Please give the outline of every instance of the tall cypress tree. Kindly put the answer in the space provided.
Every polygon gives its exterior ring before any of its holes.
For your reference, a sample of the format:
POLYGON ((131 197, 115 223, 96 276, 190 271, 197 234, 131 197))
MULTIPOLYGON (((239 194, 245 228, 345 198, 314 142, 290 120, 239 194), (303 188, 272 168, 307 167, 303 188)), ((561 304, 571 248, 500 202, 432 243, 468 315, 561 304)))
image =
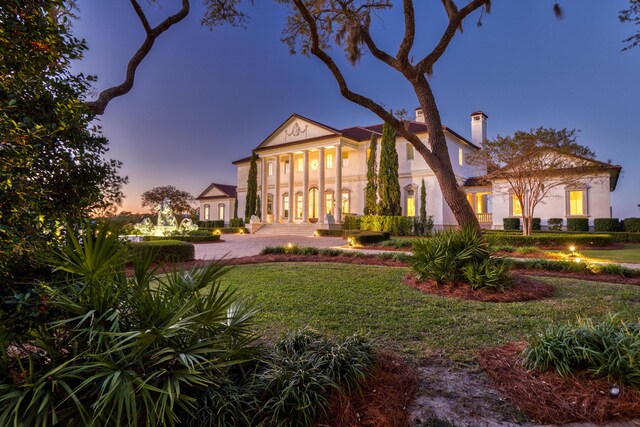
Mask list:
POLYGON ((237 195, 234 201, 234 204, 233 219, 237 219, 238 217, 238 202, 237 195))
POLYGON ((420 194, 420 220, 424 222, 425 220, 426 222, 426 191, 424 179, 422 179, 420 194))
POLYGON ((381 153, 379 169, 378 188, 380 199, 379 210, 379 214, 385 216, 398 216, 402 214, 400 189, 398 171, 398 157, 396 149, 395 129, 387 123, 384 123, 381 145, 381 153))
POLYGON ((249 221, 251 216, 255 214, 256 208, 257 186, 257 161, 258 157, 256 153, 253 151, 250 162, 250 166, 248 174, 247 185, 246 201, 245 210, 245 217, 246 221, 249 221))
POLYGON ((261 200, 259 195, 256 196, 255 209, 255 215, 260 218, 262 219, 261 204, 261 200))
POLYGON ((377 154, 377 136, 373 133, 372 135, 369 148, 370 154, 367 163, 367 182, 365 190, 365 200, 364 215, 375 215, 377 212, 377 193, 378 189, 377 180, 376 164, 377 154))

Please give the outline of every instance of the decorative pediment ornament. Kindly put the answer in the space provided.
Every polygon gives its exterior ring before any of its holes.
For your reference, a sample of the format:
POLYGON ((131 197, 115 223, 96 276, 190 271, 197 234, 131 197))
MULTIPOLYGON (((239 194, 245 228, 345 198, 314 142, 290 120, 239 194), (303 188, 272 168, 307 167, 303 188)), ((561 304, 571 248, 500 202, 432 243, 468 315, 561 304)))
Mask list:
POLYGON ((298 123, 299 122, 295 122, 290 131, 285 130, 285 135, 288 137, 296 137, 302 134, 306 135, 307 133, 308 125, 305 125, 302 129, 298 123))

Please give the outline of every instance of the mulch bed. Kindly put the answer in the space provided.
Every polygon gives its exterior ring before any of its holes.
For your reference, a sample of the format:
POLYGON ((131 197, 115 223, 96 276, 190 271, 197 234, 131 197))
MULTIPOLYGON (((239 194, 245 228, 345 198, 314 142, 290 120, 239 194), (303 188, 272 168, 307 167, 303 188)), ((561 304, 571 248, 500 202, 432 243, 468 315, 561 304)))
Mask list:
POLYGON ((589 281, 635 285, 640 285, 640 277, 627 278, 619 275, 605 274, 597 274, 574 272, 552 271, 533 269, 511 269, 510 272, 516 274, 522 275, 537 276, 553 277, 568 278, 589 281))
POLYGON ((495 388, 508 398, 534 421, 546 424, 556 424, 587 421, 600 423, 607 420, 640 417, 640 393, 629 388, 621 387, 621 392, 618 398, 610 397, 609 392, 610 383, 605 379, 592 377, 585 372, 578 372, 575 376, 564 378, 554 371, 541 372, 528 370, 523 367, 521 354, 528 342, 513 342, 503 346, 484 350, 479 353, 479 363, 490 377, 495 388))
POLYGON ((510 302, 538 300, 548 298, 554 296, 554 290, 553 286, 548 284, 523 275, 513 275, 513 283, 512 287, 504 292, 491 291, 487 290, 474 290, 468 284, 462 283, 454 285, 440 285, 432 280, 419 280, 414 274, 410 273, 403 278, 403 283, 424 293, 437 295, 450 298, 486 302, 498 302, 503 303, 510 302))
POLYGON ((330 408, 325 420, 316 424, 317 427, 329 426, 334 427, 368 426, 383 427, 403 427, 409 425, 408 407, 413 398, 416 386, 416 374, 412 368, 405 364, 401 357, 389 352, 380 352, 378 356, 378 362, 361 386, 360 392, 344 395, 337 393, 332 396, 330 402, 330 408))

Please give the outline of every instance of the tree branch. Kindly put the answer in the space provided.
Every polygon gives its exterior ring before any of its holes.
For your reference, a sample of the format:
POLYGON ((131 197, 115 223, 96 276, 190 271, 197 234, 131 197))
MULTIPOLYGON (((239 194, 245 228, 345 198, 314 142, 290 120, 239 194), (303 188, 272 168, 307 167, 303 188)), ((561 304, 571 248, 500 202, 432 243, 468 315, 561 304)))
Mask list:
POLYGON ((132 89, 134 82, 137 69, 140 64, 150 51, 154 44, 157 38, 175 24, 181 21, 188 15, 190 8, 189 0, 182 0, 182 7, 176 14, 172 15, 167 18, 154 28, 151 27, 144 13, 136 0, 131 0, 132 5, 145 30, 146 36, 144 41, 137 51, 131 58, 127 66, 125 80, 120 84, 103 90, 95 101, 86 102, 85 105, 91 109, 97 115, 103 115, 108 104, 112 99, 126 94, 132 89))
POLYGON ((473 0, 451 17, 449 23, 436 47, 428 55, 418 62, 417 69, 420 74, 430 74, 432 67, 442 55, 444 53, 459 27, 461 26, 462 22, 469 14, 488 3, 491 0, 473 0))
POLYGON ((409 63, 408 56, 413 45, 415 36, 415 17, 413 4, 413 0, 404 0, 403 3, 405 26, 405 33, 402 41, 396 56, 397 60, 404 63, 409 63))

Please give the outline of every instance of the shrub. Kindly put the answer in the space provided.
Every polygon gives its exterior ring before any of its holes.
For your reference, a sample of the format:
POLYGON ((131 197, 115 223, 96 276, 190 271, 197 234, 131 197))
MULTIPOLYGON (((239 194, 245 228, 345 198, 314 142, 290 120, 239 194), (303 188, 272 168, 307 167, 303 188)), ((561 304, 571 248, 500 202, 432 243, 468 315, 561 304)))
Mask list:
POLYGON ((594 274, 612 274, 619 275, 623 277, 640 277, 640 270, 628 268, 617 264, 593 264, 581 262, 580 263, 571 261, 563 260, 533 259, 511 259, 510 262, 513 268, 537 270, 561 271, 587 273, 594 274))
POLYGON ((588 232, 589 230, 589 225, 588 218, 567 218, 567 230, 569 231, 573 231, 588 232))
POLYGON ((213 242, 220 240, 220 235, 213 235, 207 232, 207 235, 201 236, 144 236, 143 240, 148 242, 155 241, 177 241, 194 243, 213 242))
POLYGON ((503 229, 506 230, 520 230, 520 218, 503 218, 503 229))
POLYGON ((414 242, 412 268, 420 279, 432 279, 441 284, 451 284, 465 280, 463 269, 466 264, 481 263, 489 258, 489 250, 487 242, 474 229, 464 229, 460 231, 452 230, 436 234, 428 239, 418 239, 414 242))
POLYGON ((530 246, 521 246, 523 247, 518 247, 515 251, 521 254, 529 254, 533 253, 538 252, 538 249, 536 247, 530 246))
POLYGON ((169 240, 159 237, 160 240, 155 241, 135 242, 129 243, 130 247, 130 259, 134 259, 138 258, 143 259, 150 257, 156 262, 171 261, 177 262, 188 261, 195 259, 195 248, 193 244, 176 240, 169 240))
POLYGON ((620 231, 620 222, 618 218, 595 218, 594 221, 594 232, 613 232, 620 231))
POLYGON ((363 231, 352 237, 354 243, 360 245, 365 245, 378 244, 390 238, 390 234, 383 232, 377 232, 363 231))
POLYGON ((611 316, 609 319, 596 323, 591 320, 580 320, 574 325, 549 326, 542 334, 530 340, 530 346, 524 351, 524 362, 526 367, 543 371, 553 367, 560 375, 566 376, 577 370, 588 369, 595 377, 606 377, 617 382, 640 390, 640 365, 636 362, 640 351, 640 324, 636 322, 628 322, 611 316))
POLYGON ((524 236, 520 234, 498 233, 488 233, 491 237, 493 244, 498 245, 525 246, 557 246, 566 247, 573 245, 582 247, 597 246, 607 246, 612 244, 614 240, 611 234, 582 234, 560 233, 536 233, 529 236, 524 236))
POLYGON ((232 218, 229 223, 229 227, 232 228, 243 228, 245 227, 245 223, 243 218, 232 218))
POLYGON ((551 231, 561 231, 563 226, 564 219, 562 218, 550 218, 548 221, 548 229, 551 231))
POLYGON ((209 221, 197 221, 197 225, 201 228, 223 228, 225 224, 224 225, 224 220, 213 220, 209 221))
POLYGON ((359 216, 346 214, 343 218, 343 223, 342 228, 344 229, 348 229, 357 230, 361 229, 361 218, 363 218, 359 216))
POLYGON ((393 216, 366 215, 361 217, 360 218, 360 229, 363 230, 379 232, 380 231, 385 231, 389 232, 393 235, 403 236, 406 235, 411 235, 413 226, 413 217, 393 216))
POLYGON ((410 248, 412 247, 415 240, 416 239, 402 238, 397 238, 393 239, 387 240, 381 243, 381 246, 390 247, 392 247, 398 249, 410 248))
POLYGON ((541 229, 541 219, 539 218, 532 218, 532 231, 540 231, 541 229))
POLYGON ((640 218, 636 217, 631 217, 629 218, 625 218, 623 222, 624 226, 624 231, 629 232, 640 232, 640 218))
POLYGON ((412 234, 416 236, 431 236, 434 224, 433 220, 433 216, 429 215, 426 219, 423 220, 418 217, 413 218, 413 227, 412 234))
POLYGON ((614 242, 629 243, 640 243, 640 233, 636 232, 612 232, 611 235, 614 242))
POLYGON ((462 272, 467 283, 474 289, 478 290, 482 289, 493 290, 503 292, 511 286, 511 279, 509 275, 509 265, 503 262, 491 258, 487 258, 480 262, 476 261, 465 264, 462 268, 462 272))
POLYGON ((343 230, 339 229, 318 229, 317 231, 316 229, 316 234, 323 237, 327 236, 331 236, 342 237, 343 235, 343 230))

